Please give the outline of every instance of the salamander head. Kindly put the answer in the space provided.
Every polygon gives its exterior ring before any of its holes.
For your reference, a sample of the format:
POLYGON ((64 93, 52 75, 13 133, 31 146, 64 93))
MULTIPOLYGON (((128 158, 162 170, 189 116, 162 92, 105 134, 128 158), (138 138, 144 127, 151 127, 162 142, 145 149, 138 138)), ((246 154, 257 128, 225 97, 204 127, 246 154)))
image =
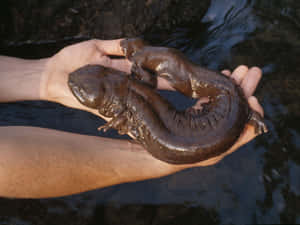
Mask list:
POLYGON ((104 67, 95 66, 91 65, 88 65, 77 70, 73 72, 69 75, 68 83, 69 87, 74 95, 82 104, 87 106, 91 108, 97 108, 102 103, 105 92, 105 83, 102 81, 105 75, 104 71, 104 67))
POLYGON ((74 95, 79 101, 81 103, 86 106, 94 109, 98 109, 100 114, 105 115, 103 116, 111 117, 123 109, 124 105, 126 102, 128 94, 128 84, 129 80, 127 74, 123 72, 109 68, 104 67, 99 65, 87 65, 73 72, 69 76, 68 85, 74 95))

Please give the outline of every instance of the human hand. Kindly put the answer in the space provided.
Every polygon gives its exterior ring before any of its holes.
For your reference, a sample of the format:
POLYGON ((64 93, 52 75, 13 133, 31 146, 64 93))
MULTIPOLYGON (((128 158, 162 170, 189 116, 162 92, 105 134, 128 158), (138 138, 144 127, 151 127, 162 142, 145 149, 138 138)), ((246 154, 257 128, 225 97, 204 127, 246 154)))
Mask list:
POLYGON ((41 89, 40 91, 41 99, 51 101, 57 102, 69 107, 76 108, 88 111, 101 116, 98 111, 84 106, 78 102, 78 101, 71 92, 67 84, 69 73, 87 64, 98 64, 126 72, 130 72, 131 63, 125 59, 111 59, 108 55, 122 56, 123 53, 120 47, 121 38, 116 40, 91 40, 68 46, 63 49, 49 59, 44 72, 43 73, 41 81, 41 89))
MULTIPOLYGON (((262 76, 262 72, 260 68, 256 67, 248 68, 247 66, 241 65, 236 68, 232 73, 228 70, 223 70, 222 72, 224 75, 232 77, 238 85, 240 85, 245 95, 248 100, 249 105, 251 109, 259 113, 263 118, 264 112, 262 107, 259 103, 257 99, 253 94, 257 87, 262 76)), ((195 164, 181 165, 169 165, 169 172, 172 173, 186 168, 202 166, 207 166, 212 165, 217 163, 221 160, 226 156, 232 153, 242 146, 254 139, 258 135, 255 131, 255 128, 249 123, 245 125, 244 130, 234 145, 227 151, 222 154, 218 156, 195 164)))
MULTIPOLYGON (((143 179, 151 178, 155 178, 165 176, 179 171, 188 168, 203 166, 209 166, 217 163, 222 160, 225 156, 229 155, 235 151, 240 147, 244 145, 252 140, 258 135, 255 131, 255 127, 249 123, 245 125, 244 130, 234 145, 229 149, 227 151, 216 157, 210 158, 210 159, 193 164, 182 164, 184 165, 169 164, 154 158, 148 152, 144 151, 133 152, 128 152, 128 156, 129 155, 134 153, 136 158, 143 159, 143 168, 148 171, 147 176, 144 176, 143 179)), ((251 109, 257 112, 263 117, 264 113, 263 109, 256 98, 253 94, 262 76, 262 71, 257 67, 253 67, 249 69, 247 66, 241 65, 236 68, 232 73, 228 70, 223 70, 222 72, 224 75, 232 77, 238 85, 240 85, 245 95, 248 100, 249 105, 251 109)), ((136 149, 139 146, 135 146, 136 149)))
MULTIPOLYGON (((258 135, 255 131, 255 128, 249 123, 245 125, 244 130, 236 142, 232 147, 222 154, 216 157, 210 158, 210 159, 193 164, 185 164, 181 165, 171 164, 161 161, 155 158, 137 144, 131 144, 126 151, 121 152, 123 153, 122 158, 128 157, 128 167, 139 168, 139 173, 142 176, 137 178, 135 172, 129 173, 127 182, 132 181, 142 180, 161 177, 172 174, 187 168, 197 167, 204 166, 209 166, 217 163, 221 160, 226 156, 229 155, 238 149, 238 148, 254 139, 258 135), (132 179, 129 177, 133 177, 132 179)), ((221 71, 222 73, 233 78, 237 84, 239 84, 244 92, 245 95, 248 100, 249 105, 251 109, 257 112, 263 117, 263 109, 256 98, 253 94, 260 80, 262 75, 262 71, 257 67, 253 67, 249 69, 243 65, 236 68, 232 73, 228 70, 221 71)))
MULTIPOLYGON (((98 112, 98 111, 84 106, 78 102, 69 89, 67 83, 69 73, 87 64, 99 64, 129 73, 131 69, 131 63, 125 59, 115 59, 111 60, 107 55, 116 55, 123 56, 124 54, 120 47, 120 40, 103 41, 99 40, 92 40, 69 46, 63 49, 49 60, 46 70, 43 75, 42 87, 43 87, 41 92, 44 99, 61 103, 67 106, 88 111, 103 117, 98 112)), ((262 74, 261 70, 256 67, 249 69, 245 66, 239 66, 232 73, 227 70, 222 71, 225 75, 230 76, 241 86, 248 100, 250 107, 261 115, 263 116, 263 110, 256 98, 252 96, 261 78, 262 74)), ((240 147, 255 138, 257 135, 252 125, 247 124, 243 132, 237 142, 226 152, 216 157, 195 164, 185 165, 172 165, 168 164, 166 170, 161 170, 162 173, 171 173, 185 168, 199 166, 207 166, 217 163, 227 155, 235 151, 240 147)), ((158 79, 158 86, 162 89, 172 89, 166 80, 162 79, 158 79)))

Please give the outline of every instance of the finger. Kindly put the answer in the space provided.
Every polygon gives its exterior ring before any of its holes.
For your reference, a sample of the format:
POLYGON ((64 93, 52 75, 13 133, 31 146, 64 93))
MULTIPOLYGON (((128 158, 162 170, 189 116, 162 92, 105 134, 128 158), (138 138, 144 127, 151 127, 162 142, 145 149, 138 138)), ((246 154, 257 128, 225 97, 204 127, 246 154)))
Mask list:
POLYGON ((131 71, 131 62, 126 59, 112 59, 107 56, 103 56, 103 55, 100 57, 94 57, 91 61, 90 59, 89 64, 99 64, 105 67, 109 67, 114 69, 128 73, 132 72, 131 71))
POLYGON ((256 97, 252 96, 248 98, 248 101, 249 105, 251 108, 252 109, 257 112, 263 117, 264 115, 264 111, 262 107, 259 103, 256 97))
POLYGON ((252 67, 248 72, 244 78, 241 84, 241 86, 244 91, 245 95, 247 98, 253 95, 254 92, 262 76, 262 72, 260 68, 256 67, 252 67))
POLYGON ((110 67, 111 65, 111 61, 112 61, 108 56, 102 55, 100 53, 98 54, 94 54, 94 56, 90 59, 88 63, 91 64, 99 64, 106 67, 110 67))
POLYGON ((94 40, 93 40, 97 47, 100 51, 107 55, 111 55, 124 56, 124 54, 120 46, 120 42, 124 39, 106 40, 100 40, 96 39, 94 40))
POLYGON ((242 66, 239 66, 235 69, 231 75, 231 77, 235 80, 238 85, 242 84, 241 83, 248 71, 248 67, 244 65, 240 65, 242 66))
POLYGON ((129 60, 125 59, 115 59, 111 60, 110 68, 111 66, 111 68, 125 72, 129 74, 131 72, 131 68, 132 64, 129 60))
POLYGON ((229 70, 222 70, 221 73, 227 76, 230 76, 231 75, 231 71, 229 70))

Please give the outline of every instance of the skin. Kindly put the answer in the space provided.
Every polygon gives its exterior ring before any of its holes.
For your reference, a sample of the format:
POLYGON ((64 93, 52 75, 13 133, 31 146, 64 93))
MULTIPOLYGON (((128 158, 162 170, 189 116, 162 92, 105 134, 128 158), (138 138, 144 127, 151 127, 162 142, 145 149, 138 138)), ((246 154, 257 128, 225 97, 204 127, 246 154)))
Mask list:
MULTIPOLYGON (((30 127, 0 127, 0 195, 5 197, 30 198, 38 198, 55 197, 73 194, 117 184, 161 177, 188 168, 200 166, 208 166, 216 163, 256 137, 253 125, 247 124, 241 136, 231 148, 223 154, 197 164, 175 165, 168 164, 154 158, 139 145, 126 140, 115 140, 106 138, 82 135, 42 128, 30 127)), ((131 65, 129 61, 122 59, 112 60, 106 55, 123 55, 120 46, 120 40, 104 41, 92 40, 70 46, 63 49, 57 54, 50 58, 38 60, 26 60, 0 56, 0 102, 11 102, 21 100, 43 100, 56 102, 66 106, 88 111, 100 116, 97 111, 81 105, 72 94, 67 85, 68 74, 78 68, 86 64, 100 64, 124 71, 129 73, 131 65)), ((263 115, 263 109, 253 95, 261 77, 261 69, 254 67, 249 69, 245 66, 240 66, 231 73, 227 70, 222 72, 233 78, 242 88, 252 109, 263 115)), ((168 83, 159 79, 158 88, 169 88, 168 83)))

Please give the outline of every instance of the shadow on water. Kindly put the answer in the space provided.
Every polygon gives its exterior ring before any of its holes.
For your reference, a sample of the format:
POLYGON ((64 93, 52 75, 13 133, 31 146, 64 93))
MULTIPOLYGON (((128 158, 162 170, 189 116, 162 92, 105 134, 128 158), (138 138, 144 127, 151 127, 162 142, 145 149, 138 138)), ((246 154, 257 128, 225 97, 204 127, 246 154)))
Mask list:
MULTIPOLYGON (((300 6, 298 0, 283 0, 275 1, 259 0, 255 1, 245 0, 212 0, 211 4, 202 20, 184 27, 176 28, 162 44, 181 49, 192 60, 213 69, 220 70, 226 68, 232 69, 241 64, 263 67, 265 74, 256 93, 264 108, 266 121, 270 132, 259 137, 216 165, 210 167, 189 169, 164 178, 121 185, 62 198, 39 200, 20 200, 0 199, 0 224, 203 224, 237 224, 300 223, 300 106, 299 102, 300 92, 300 6)), ((40 102, 23 102, 14 104, 0 104, 0 125, 28 125, 46 127, 88 134, 97 135, 96 128, 102 123, 95 116, 50 103, 40 102)), ((114 132, 108 136, 116 136, 114 132)))

